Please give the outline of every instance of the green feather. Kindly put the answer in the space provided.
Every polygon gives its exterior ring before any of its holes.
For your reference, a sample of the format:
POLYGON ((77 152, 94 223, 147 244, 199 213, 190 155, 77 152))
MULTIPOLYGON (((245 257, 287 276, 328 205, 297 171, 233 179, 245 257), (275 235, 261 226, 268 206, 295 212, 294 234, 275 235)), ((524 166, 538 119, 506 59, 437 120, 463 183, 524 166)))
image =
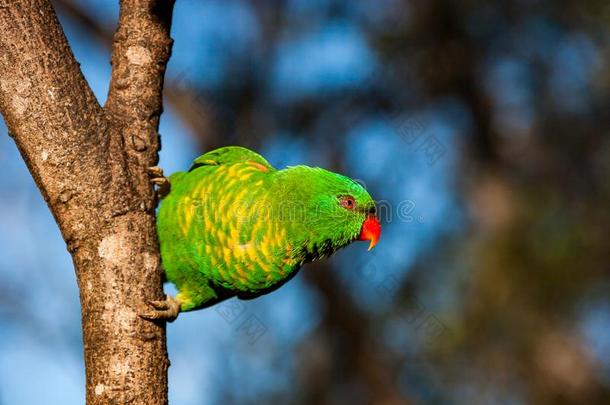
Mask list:
POLYGON ((375 209, 374 201, 362 186, 349 178, 323 169, 299 166, 276 170, 259 154, 240 147, 225 147, 206 153, 195 160, 189 172, 174 173, 170 178, 171 192, 161 203, 157 224, 161 250, 162 263, 169 281, 175 284, 179 292, 177 298, 181 303, 181 310, 186 311, 204 307, 233 296, 245 299, 256 297, 276 289, 292 277, 304 263, 331 255, 357 238, 364 221, 375 209), (350 195, 356 202, 356 209, 348 210, 341 206, 339 198, 350 195))

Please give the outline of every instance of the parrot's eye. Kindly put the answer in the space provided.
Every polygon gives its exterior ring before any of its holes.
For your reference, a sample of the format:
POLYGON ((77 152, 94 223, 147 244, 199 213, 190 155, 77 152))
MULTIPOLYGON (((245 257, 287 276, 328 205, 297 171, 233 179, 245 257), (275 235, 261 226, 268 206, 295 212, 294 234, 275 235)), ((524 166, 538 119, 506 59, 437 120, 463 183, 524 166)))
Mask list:
POLYGON ((340 204, 346 209, 350 210, 354 210, 356 206, 356 204, 355 199, 351 196, 344 196, 340 197, 340 204))

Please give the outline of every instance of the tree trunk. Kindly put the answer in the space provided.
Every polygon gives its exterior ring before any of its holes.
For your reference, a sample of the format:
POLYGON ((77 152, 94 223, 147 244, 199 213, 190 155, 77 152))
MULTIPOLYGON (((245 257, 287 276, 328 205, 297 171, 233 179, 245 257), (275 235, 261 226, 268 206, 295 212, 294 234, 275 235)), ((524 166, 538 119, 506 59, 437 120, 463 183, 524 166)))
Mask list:
POLYGON ((159 142, 157 131, 161 110, 163 76, 171 48, 170 29, 173 0, 121 0, 120 21, 114 38, 112 79, 107 104, 102 109, 89 88, 71 51, 49 0, 0 0, 0 110, 19 150, 57 222, 73 259, 80 292, 86 371, 87 404, 167 404, 167 359, 165 326, 140 319, 138 313, 146 301, 163 298, 162 283, 154 218, 155 200, 145 169, 157 163, 159 142))

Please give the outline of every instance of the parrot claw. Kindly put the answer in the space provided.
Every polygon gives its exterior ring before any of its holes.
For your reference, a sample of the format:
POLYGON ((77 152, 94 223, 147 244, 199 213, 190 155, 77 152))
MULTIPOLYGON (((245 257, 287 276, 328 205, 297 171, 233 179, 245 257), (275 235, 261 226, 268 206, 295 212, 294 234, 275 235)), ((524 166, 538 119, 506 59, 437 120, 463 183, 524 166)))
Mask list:
POLYGON ((164 176, 163 171, 160 167, 157 166, 147 167, 146 171, 150 178, 151 183, 158 186, 156 190, 157 199, 161 199, 168 195, 170 190, 170 183, 168 178, 164 176))
POLYGON ((168 295, 167 295, 165 300, 154 301, 150 301, 148 303, 153 310, 145 313, 140 313, 140 317, 149 320, 153 321, 158 320, 162 320, 168 322, 173 322, 177 318, 180 311, 181 302, 177 299, 168 295))

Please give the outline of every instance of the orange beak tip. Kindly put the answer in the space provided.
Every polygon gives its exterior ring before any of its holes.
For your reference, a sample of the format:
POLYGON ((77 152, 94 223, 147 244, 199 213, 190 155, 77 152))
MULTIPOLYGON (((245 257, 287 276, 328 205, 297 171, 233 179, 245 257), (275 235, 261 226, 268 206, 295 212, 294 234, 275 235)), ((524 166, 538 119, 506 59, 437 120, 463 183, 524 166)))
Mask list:
POLYGON ((369 248, 368 246, 368 251, 370 251, 377 245, 378 241, 378 236, 376 237, 371 238, 369 248))

